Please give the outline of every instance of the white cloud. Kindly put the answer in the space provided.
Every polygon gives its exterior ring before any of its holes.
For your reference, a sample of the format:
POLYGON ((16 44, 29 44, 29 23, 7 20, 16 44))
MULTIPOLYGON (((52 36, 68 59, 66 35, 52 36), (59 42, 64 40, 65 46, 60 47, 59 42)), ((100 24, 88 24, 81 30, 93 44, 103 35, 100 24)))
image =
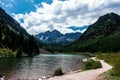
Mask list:
POLYGON ((31 11, 30 13, 22 14, 14 14, 14 18, 19 22, 20 22, 23 27, 31 34, 37 34, 44 31, 56 29, 62 32, 62 33, 75 32, 70 29, 68 29, 68 27, 73 26, 78 26, 89 25, 95 22, 99 16, 103 15, 110 12, 114 12, 120 14, 120 10, 119 12, 120 6, 120 0, 67 0, 63 1, 57 0, 53 0, 53 3, 49 4, 48 4, 44 2, 41 3, 42 7, 35 5, 36 9, 36 11, 35 12, 31 11), (23 21, 25 22, 21 22, 21 18, 23 21))

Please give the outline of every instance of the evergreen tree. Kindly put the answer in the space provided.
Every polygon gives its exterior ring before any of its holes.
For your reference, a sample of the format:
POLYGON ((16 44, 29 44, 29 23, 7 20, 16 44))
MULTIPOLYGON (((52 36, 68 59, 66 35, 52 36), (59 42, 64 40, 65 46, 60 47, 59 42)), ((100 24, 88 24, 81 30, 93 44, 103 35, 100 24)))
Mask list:
POLYGON ((0 19, 0 47, 2 47, 2 21, 0 19))
POLYGON ((27 43, 28 47, 28 54, 29 56, 33 56, 34 55, 33 52, 34 45, 33 47, 34 43, 34 37, 32 35, 28 40, 28 45, 27 43))
POLYGON ((23 55, 22 54, 21 48, 18 48, 17 51, 16 57, 19 58, 23 55))
POLYGON ((2 45, 2 34, 1 25, 0 28, 0 48, 2 45))

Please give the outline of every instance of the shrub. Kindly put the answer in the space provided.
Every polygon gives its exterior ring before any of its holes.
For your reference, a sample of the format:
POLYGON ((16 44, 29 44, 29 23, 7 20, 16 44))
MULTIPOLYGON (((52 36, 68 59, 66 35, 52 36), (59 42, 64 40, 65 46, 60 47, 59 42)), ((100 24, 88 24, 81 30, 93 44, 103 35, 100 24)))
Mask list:
POLYGON ((59 69, 56 69, 53 76, 58 76, 63 75, 62 69, 61 68, 57 68, 59 69))
POLYGON ((96 61, 92 59, 88 59, 83 65, 82 69, 84 70, 88 70, 93 69, 101 68, 102 66, 100 62, 101 61, 96 61))

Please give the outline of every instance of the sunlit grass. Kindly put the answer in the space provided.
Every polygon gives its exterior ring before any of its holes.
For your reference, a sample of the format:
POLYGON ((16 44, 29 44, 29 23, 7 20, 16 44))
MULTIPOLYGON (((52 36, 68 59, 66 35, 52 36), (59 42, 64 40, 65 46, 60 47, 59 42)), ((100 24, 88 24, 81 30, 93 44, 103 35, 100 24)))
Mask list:
POLYGON ((105 79, 106 80, 120 80, 120 53, 114 53, 110 54, 102 54, 97 56, 97 58, 105 60, 106 62, 113 66, 112 70, 109 71, 109 74, 107 73, 108 74, 105 79), (108 76, 110 77, 107 77, 108 76))
POLYGON ((16 55, 14 54, 16 53, 12 51, 12 50, 4 48, 0 48, 0 57, 15 57, 16 55))

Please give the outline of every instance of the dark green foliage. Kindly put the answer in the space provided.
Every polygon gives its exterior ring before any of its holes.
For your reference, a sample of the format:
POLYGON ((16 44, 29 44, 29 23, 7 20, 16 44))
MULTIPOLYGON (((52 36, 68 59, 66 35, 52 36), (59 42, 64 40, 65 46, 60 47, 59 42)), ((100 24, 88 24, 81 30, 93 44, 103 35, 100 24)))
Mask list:
POLYGON ((88 70, 93 69, 101 68, 102 66, 100 62, 101 61, 96 61, 92 59, 88 59, 83 65, 82 69, 84 70, 88 70))
POLYGON ((0 26, 0 48, 2 44, 2 31, 0 26))
POLYGON ((62 69, 61 68, 57 68, 59 69, 56 69, 53 76, 59 76, 63 75, 62 69))
POLYGON ((39 48, 37 43, 36 45, 35 39, 32 35, 29 39, 28 38, 26 42, 25 40, 25 44, 24 48, 26 52, 29 56, 33 56, 34 55, 39 54, 39 48))
POLYGON ((21 49, 18 49, 17 52, 16 57, 19 58, 22 56, 22 52, 21 49))
POLYGON ((111 76, 120 76, 120 53, 114 53, 112 54, 102 54, 98 56, 97 57, 104 60, 113 66, 113 68, 110 72, 111 76))
POLYGON ((57 51, 62 52, 63 49, 62 49, 64 45, 60 44, 44 44, 43 48, 48 51, 52 53, 57 52, 57 51))

